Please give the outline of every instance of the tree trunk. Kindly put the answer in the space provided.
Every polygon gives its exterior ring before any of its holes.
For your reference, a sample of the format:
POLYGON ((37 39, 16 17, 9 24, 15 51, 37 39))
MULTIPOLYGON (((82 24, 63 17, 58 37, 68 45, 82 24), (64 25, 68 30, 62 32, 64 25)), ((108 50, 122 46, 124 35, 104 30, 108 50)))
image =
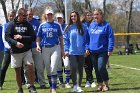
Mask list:
POLYGON ((88 5, 90 10, 91 10, 90 0, 89 2, 89 0, 85 0, 85 9, 88 9, 88 5))
POLYGON ((106 0, 103 0, 103 7, 104 17, 106 17, 106 0))
MULTIPOLYGON (((134 0, 131 0, 130 2, 130 6, 128 18, 127 29, 127 33, 130 33, 130 29, 131 25, 130 22, 131 24, 132 15, 133 3, 134 0)), ((127 48, 129 46, 130 36, 127 36, 126 40, 127 48)))
POLYGON ((0 0, 0 4, 1 3, 4 14, 6 22, 8 22, 8 20, 6 8, 5 1, 4 0, 0 0))

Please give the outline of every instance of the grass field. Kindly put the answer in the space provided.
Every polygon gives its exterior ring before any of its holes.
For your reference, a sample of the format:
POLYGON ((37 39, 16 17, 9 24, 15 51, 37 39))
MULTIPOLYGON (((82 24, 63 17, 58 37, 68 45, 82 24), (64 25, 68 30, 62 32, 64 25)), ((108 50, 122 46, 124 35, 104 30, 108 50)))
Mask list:
MULTIPOLYGON (((114 55, 110 57, 111 69, 108 70, 110 78, 110 91, 106 92, 107 93, 140 93, 140 55, 124 55, 122 56, 114 55)), ((5 84, 4 82, 3 90, 0 90, 0 93, 17 93, 17 88, 15 79, 15 75, 14 70, 9 67, 6 77, 5 84)), ((84 89, 84 93, 96 93, 96 88, 84 88, 85 82, 85 75, 84 75, 82 87, 84 89)), ((70 93, 72 89, 70 89, 58 88, 57 91, 59 93, 70 93)), ((36 85, 38 93, 49 93, 49 89, 39 89, 39 85, 37 83, 36 85)), ((23 86, 24 90, 24 93, 28 93, 28 88, 27 90, 25 85, 23 86)), ((94 75, 94 79, 96 83, 96 81, 95 74, 94 75)))

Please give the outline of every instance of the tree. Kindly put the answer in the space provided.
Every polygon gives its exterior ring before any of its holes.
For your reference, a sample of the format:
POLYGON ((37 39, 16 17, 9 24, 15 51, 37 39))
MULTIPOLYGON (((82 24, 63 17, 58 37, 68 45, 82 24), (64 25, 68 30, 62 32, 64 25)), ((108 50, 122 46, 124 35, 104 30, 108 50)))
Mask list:
MULTIPOLYGON (((9 2, 6 0, 0 0, 0 4, 1 3, 4 14, 6 22, 8 22, 7 11, 6 2, 9 2)), ((18 7, 19 9, 20 0, 16 0, 18 2, 16 3, 15 4, 15 0, 12 0, 11 1, 11 6, 13 10, 14 8, 17 12, 18 7)))
MULTIPOLYGON (((132 18, 132 14, 133 4, 134 0, 130 0, 130 5, 128 17, 127 28, 127 33, 131 32, 130 31, 131 24, 130 23, 132 18)), ((127 36, 126 42, 128 47, 129 44, 130 38, 130 37, 131 36, 127 36)))

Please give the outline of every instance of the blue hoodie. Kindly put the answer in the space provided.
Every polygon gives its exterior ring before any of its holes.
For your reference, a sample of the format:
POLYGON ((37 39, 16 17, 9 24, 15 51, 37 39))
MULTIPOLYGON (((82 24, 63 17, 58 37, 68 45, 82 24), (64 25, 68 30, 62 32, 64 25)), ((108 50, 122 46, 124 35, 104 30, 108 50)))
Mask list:
MULTIPOLYGON (((40 23, 37 19, 33 18, 31 19, 33 20, 29 21, 32 25, 34 29, 35 34, 37 35, 38 30, 40 23)), ((33 42, 32 44, 32 48, 36 48, 37 44, 36 46, 36 42, 33 42)))
POLYGON ((85 42, 87 31, 87 29, 84 29, 87 27, 83 27, 84 33, 84 35, 83 36, 78 33, 78 30, 76 24, 74 24, 70 25, 70 26, 67 30, 67 31, 64 36, 64 51, 68 53, 70 54, 68 55, 84 55, 85 51, 85 42))
POLYGON ((0 51, 3 51, 4 50, 4 46, 2 38, 2 26, 0 26, 0 51))
POLYGON ((114 43, 114 34, 111 26, 108 22, 104 21, 103 22, 99 24, 95 21, 91 23, 89 28, 88 31, 87 40, 87 44, 86 48, 88 49, 93 53, 107 52, 111 52, 113 51, 114 43))

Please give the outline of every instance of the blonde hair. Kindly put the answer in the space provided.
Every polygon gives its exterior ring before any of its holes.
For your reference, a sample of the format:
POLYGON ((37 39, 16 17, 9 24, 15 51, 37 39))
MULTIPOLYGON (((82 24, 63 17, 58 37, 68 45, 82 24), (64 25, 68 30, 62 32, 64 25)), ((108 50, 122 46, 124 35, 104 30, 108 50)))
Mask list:
POLYGON ((104 12, 99 8, 98 8, 93 11, 95 11, 99 12, 102 16, 103 17, 104 16, 104 12))

